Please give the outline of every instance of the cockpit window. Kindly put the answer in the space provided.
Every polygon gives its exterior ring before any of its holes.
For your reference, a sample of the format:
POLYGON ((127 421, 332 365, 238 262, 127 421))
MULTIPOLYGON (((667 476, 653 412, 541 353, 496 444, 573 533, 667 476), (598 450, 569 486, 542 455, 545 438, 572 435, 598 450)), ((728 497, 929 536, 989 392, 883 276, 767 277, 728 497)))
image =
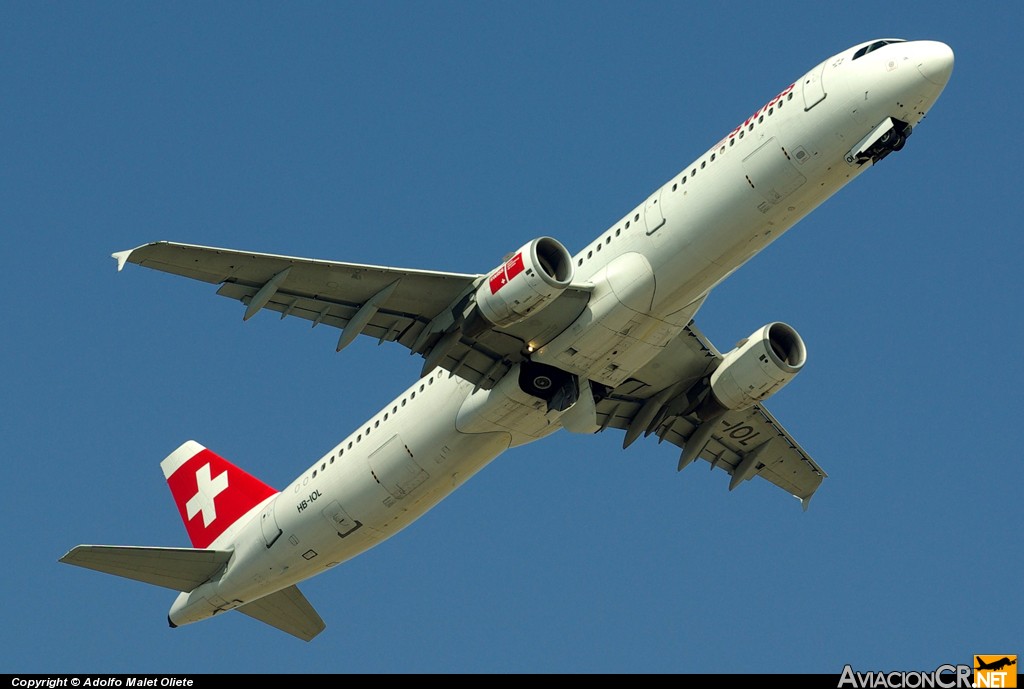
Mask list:
POLYGON ((852 59, 855 60, 873 51, 886 45, 905 42, 903 39, 888 39, 886 40, 879 40, 861 48, 855 53, 852 59))

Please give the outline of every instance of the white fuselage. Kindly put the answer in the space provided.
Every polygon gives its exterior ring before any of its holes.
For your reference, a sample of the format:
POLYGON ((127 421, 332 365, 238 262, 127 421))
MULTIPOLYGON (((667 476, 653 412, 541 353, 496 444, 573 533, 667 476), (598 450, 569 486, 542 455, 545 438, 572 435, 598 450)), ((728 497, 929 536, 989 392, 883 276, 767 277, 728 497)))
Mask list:
MULTIPOLYGON (((532 358, 609 386, 616 386, 647 363, 687 325, 711 289, 865 169, 845 162, 845 155, 887 116, 916 126, 940 93, 953 63, 950 50, 940 42, 899 42, 852 60, 858 45, 823 62, 772 100, 574 256, 577 282, 592 284, 591 301, 576 321, 549 342, 536 343, 532 358)), ((519 390, 515 367, 492 390, 482 390, 440 368, 421 379, 308 468, 294 482, 209 546, 235 553, 222 575, 177 598, 169 617, 177 625, 197 621, 293 585, 365 551, 410 524, 509 447, 534 441, 561 428, 558 413, 547 412, 546 403, 519 390)))

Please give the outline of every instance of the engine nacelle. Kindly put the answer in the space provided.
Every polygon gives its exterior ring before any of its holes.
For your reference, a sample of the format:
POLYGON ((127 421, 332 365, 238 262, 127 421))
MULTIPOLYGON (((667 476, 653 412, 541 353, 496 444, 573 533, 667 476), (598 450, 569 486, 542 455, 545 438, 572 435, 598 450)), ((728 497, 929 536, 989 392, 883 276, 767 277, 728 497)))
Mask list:
POLYGON ((724 356, 724 360, 713 373, 710 380, 711 391, 715 399, 721 406, 731 410, 742 410, 766 399, 778 391, 797 375, 806 361, 806 348, 800 335, 789 325, 779 322, 764 325, 724 356))
POLYGON ((517 323, 547 306, 570 284, 574 276, 574 267, 570 254, 561 243, 551 237, 540 237, 523 246, 509 259, 494 271, 478 288, 475 295, 476 304, 480 314, 492 325, 502 327, 517 323))

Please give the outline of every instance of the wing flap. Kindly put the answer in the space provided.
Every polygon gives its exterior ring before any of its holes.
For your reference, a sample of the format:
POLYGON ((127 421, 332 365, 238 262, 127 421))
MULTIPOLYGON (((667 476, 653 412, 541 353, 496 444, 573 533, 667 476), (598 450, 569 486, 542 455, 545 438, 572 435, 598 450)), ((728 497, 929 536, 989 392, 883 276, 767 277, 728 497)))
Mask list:
MULTIPOLYGON (((279 289, 262 308, 281 313, 281 317, 292 316, 311 321, 315 325, 323 324, 343 330, 359 310, 361 304, 335 299, 322 295, 309 296, 279 289)), ((395 341, 404 333, 412 333, 414 338, 428 322, 417 314, 399 312, 392 309, 380 309, 360 332, 381 341, 395 341)), ((237 283, 225 283, 218 289, 217 294, 248 304, 258 292, 258 288, 237 283)))
POLYGON ((78 545, 60 558, 60 562, 119 576, 183 592, 192 590, 209 579, 226 565, 232 553, 228 551, 180 548, 92 545, 78 545))
MULTIPOLYGON (((460 338, 438 363, 440 367, 488 390, 520 358, 519 354, 524 347, 523 341, 510 335, 495 331, 489 331, 477 338, 460 338)), ((311 298, 279 290, 263 308, 289 316, 310 320, 314 326, 321 324, 344 330, 362 305, 330 300, 320 295, 311 298)), ((404 313, 388 308, 378 310, 361 330, 361 334, 377 339, 378 343, 397 342, 410 349, 414 349, 423 332, 430 324, 429 320, 412 313, 404 313)), ((247 303, 256 295, 257 288, 225 282, 216 293, 247 303)))
POLYGON ((294 585, 236 608, 240 612, 303 640, 308 641, 315 637, 326 627, 322 619, 298 588, 294 585))

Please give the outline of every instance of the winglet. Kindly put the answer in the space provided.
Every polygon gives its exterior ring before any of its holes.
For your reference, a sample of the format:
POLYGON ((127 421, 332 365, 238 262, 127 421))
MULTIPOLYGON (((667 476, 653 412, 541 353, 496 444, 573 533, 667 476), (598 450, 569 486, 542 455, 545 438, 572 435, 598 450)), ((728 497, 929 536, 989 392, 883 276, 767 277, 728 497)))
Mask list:
POLYGON ((805 498, 800 499, 803 511, 806 512, 808 509, 810 501, 813 496, 813 493, 805 498))
POLYGON ((117 262, 117 271, 121 272, 130 255, 135 249, 117 252, 116 252, 111 255, 117 262))

